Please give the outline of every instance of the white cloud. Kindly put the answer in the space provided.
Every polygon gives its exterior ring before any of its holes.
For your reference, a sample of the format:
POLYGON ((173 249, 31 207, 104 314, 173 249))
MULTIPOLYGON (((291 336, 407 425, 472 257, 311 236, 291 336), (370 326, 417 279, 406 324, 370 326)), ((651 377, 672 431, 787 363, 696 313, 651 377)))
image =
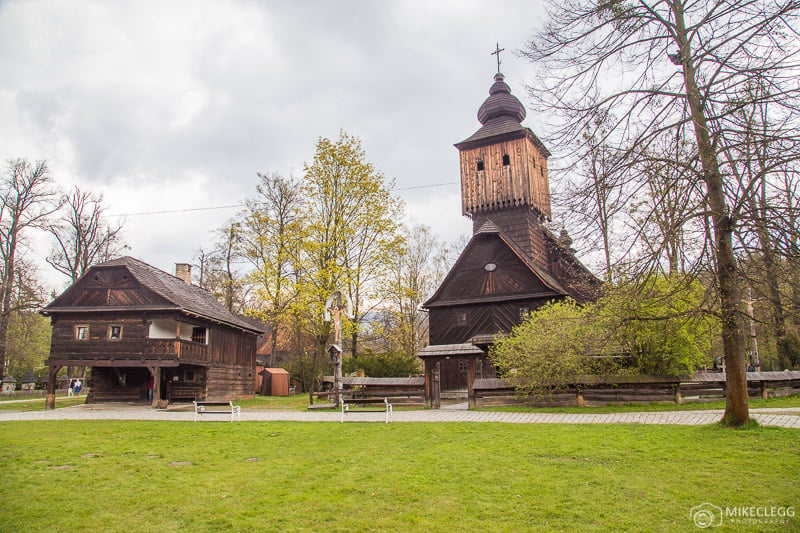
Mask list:
MULTIPOLYGON (((341 129, 362 138, 369 160, 401 189, 458 181, 458 156, 453 144, 471 135, 479 126, 475 115, 490 86, 495 67, 491 51, 497 41, 506 48, 502 68, 514 92, 524 100, 523 83, 532 66, 513 55, 544 15, 540 4, 526 0, 369 2, 356 0, 288 2, 214 1, 121 2, 44 0, 0 2, 0 158, 48 159, 55 176, 65 187, 75 184, 105 194, 110 213, 126 213, 237 204, 255 189, 256 171, 301 176, 303 162, 311 159, 318 136, 336 137, 341 129)), ((168 270, 211 240, 209 233, 237 211, 230 209, 128 217, 125 228, 132 254, 168 270)), ((448 241, 470 231, 469 221, 461 217, 458 187, 401 190, 410 217, 431 227, 448 241)))

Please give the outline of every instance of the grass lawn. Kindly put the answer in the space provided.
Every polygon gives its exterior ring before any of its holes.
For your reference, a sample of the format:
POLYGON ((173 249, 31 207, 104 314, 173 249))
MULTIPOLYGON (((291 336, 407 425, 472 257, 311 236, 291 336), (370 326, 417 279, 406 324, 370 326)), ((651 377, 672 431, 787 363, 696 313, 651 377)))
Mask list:
POLYGON ((280 410, 307 411, 309 404, 309 395, 303 393, 283 397, 277 396, 256 396, 252 399, 237 401, 236 404, 241 405, 242 408, 248 410, 267 410, 271 409, 280 410))
MULTIPOLYGON (((689 509, 706 502, 721 506, 796 506, 800 496, 800 431, 778 428, 755 428, 734 431, 710 426, 452 424, 208 423, 105 421, 0 422, 1 531, 559 531, 692 531, 689 509)), ((713 531, 800 529, 800 517, 783 524, 736 525, 728 520, 713 531)))
MULTIPOLYGON (((42 397, 20 401, 10 401, 0 402, 0 411, 38 411, 45 410, 45 399, 42 397)), ((80 396, 67 398, 66 396, 57 398, 56 403, 56 408, 69 407, 85 403, 87 398, 84 394, 80 396)))
MULTIPOLYGON (((645 403, 588 407, 571 406, 567 407, 537 407, 519 406, 485 407, 476 410, 480 411, 519 412, 566 413, 582 413, 586 414, 597 413, 640 412, 673 411, 725 409, 725 400, 710 402, 689 402, 678 405, 673 403, 645 403)), ((749 405, 751 409, 764 408, 800 408, 800 395, 793 395, 785 397, 764 399, 749 399, 749 405)))

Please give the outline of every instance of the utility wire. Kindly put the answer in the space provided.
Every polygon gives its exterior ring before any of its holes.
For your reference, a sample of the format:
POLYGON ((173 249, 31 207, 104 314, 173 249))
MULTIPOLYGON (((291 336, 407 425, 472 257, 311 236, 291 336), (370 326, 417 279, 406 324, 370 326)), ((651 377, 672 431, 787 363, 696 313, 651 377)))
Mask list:
MULTIPOLYGON (((239 203, 230 205, 179 209, 169 210, 149 211, 106 215, 106 216, 121 217, 144 216, 148 215, 167 214, 183 213, 216 210, 238 208, 245 207, 246 203, 239 203)), ((424 189, 458 184, 460 182, 445 182, 443 183, 389 189, 392 191, 398 191, 424 189)))

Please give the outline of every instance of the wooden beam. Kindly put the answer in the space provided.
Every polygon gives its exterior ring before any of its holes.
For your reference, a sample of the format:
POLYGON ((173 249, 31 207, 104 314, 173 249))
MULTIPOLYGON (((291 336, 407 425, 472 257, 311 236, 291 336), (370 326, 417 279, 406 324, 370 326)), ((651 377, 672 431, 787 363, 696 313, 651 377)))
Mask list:
POLYGON ((161 367, 150 367, 149 369, 151 373, 152 378, 154 381, 154 385, 152 401, 151 406, 155 409, 159 404, 161 393, 161 367))
POLYGON ((56 375, 62 367, 60 366, 49 366, 49 378, 47 387, 46 404, 45 406, 46 410, 51 410, 55 409, 55 399, 56 379, 56 375))

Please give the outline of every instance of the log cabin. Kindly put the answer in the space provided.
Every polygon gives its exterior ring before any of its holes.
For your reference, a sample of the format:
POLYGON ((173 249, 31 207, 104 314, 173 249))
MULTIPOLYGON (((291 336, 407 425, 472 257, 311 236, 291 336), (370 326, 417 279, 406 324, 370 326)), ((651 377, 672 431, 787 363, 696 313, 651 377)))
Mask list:
POLYGON ((191 283, 191 266, 178 263, 175 276, 132 257, 122 257, 92 267, 78 280, 41 311, 43 315, 50 317, 53 330, 50 355, 46 362, 49 368, 48 406, 54 406, 53 386, 58 370, 65 366, 91 367, 91 381, 87 402, 114 401, 147 402, 151 383, 153 390, 152 404, 196 399, 211 400, 233 399, 253 395, 257 336, 265 332, 252 321, 233 315, 208 292, 191 283))
POLYGON ((505 335, 530 312, 551 301, 569 298, 582 302, 594 299, 601 282, 576 258, 565 230, 557 238, 548 227, 551 215, 547 160, 551 154, 530 128, 522 126, 526 111, 498 71, 490 88, 489 96, 479 108, 478 117, 481 127, 472 135, 454 146, 459 150, 462 206, 462 214, 472 220, 474 234, 437 290, 422 306, 429 312, 429 345, 418 353, 425 366, 427 404, 436 407, 441 397, 470 397, 471 385, 475 378, 495 378, 496 372, 488 357, 488 349, 497 335, 505 335))

